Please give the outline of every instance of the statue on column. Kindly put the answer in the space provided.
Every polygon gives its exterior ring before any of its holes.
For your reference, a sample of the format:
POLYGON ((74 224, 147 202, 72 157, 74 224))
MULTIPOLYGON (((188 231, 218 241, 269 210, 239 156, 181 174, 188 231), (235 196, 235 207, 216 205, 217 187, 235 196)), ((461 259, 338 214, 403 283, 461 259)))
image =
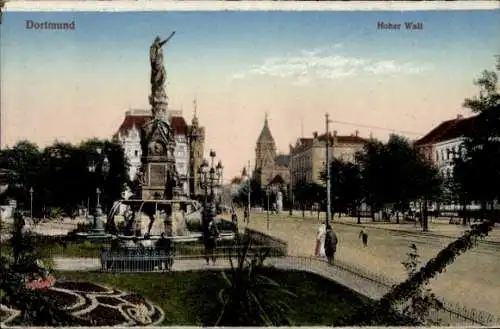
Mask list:
MULTIPOLYGON (((150 102, 153 107, 153 111, 156 111, 154 104, 157 103, 166 102, 167 98, 164 87, 166 80, 166 70, 164 66, 163 55, 163 46, 175 35, 175 31, 170 34, 168 38, 162 41, 159 36, 155 38, 150 48, 151 79, 151 91, 150 102)), ((154 116, 157 113, 153 113, 154 116)))

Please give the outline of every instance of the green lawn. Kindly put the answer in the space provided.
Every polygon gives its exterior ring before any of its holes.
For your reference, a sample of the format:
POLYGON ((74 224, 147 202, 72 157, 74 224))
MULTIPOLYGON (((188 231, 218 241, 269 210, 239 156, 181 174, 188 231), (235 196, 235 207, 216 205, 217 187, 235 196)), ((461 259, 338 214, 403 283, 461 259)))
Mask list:
MULTIPOLYGON (((219 271, 197 271, 193 272, 146 273, 136 274, 119 274, 95 272, 59 272, 55 274, 58 279, 89 281, 103 284, 143 295, 161 307, 165 312, 165 320, 163 325, 179 325, 194 326, 213 325, 220 307, 217 300, 217 294, 222 285, 222 279, 219 271)), ((321 277, 304 272, 288 271, 269 269, 268 276, 279 282, 282 286, 295 293, 297 298, 287 297, 292 310, 290 317, 294 325, 329 325, 342 326, 355 325, 355 323, 347 323, 347 318, 355 312, 356 307, 362 306, 369 310, 373 302, 349 289, 321 277)), ((398 317, 379 314, 379 325, 403 325, 407 322, 398 317)))

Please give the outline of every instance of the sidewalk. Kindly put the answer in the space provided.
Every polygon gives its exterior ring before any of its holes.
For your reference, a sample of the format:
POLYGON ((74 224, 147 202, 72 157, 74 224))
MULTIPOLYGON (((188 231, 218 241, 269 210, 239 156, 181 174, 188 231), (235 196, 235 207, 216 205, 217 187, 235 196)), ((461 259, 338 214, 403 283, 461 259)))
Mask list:
MULTIPOLYGON (((334 281, 372 299, 379 299, 388 291, 388 287, 366 278, 362 278, 338 266, 330 266, 323 261, 319 259, 308 257, 283 257, 281 258, 269 258, 265 260, 266 264, 285 270, 300 270, 317 274, 334 281)), ((61 271, 97 271, 101 269, 100 258, 74 258, 54 257, 54 270, 61 271)), ((175 260, 172 267, 171 271, 181 272, 186 271, 213 270, 221 270, 230 269, 231 265, 229 259, 222 258, 217 260, 216 264, 207 265, 204 259, 191 259, 175 260)))
MULTIPOLYGON (((470 226, 466 226, 453 224, 449 224, 449 218, 429 219, 429 232, 423 232, 419 224, 409 223, 402 223, 398 224, 394 222, 374 222, 369 218, 361 218, 361 224, 357 224, 357 218, 343 216, 339 218, 337 214, 334 219, 331 221, 333 225, 338 224, 367 228, 381 229, 389 231, 394 231, 403 233, 442 237, 455 239, 461 236, 470 226)), ((294 211, 292 217, 287 210, 279 214, 270 214, 270 220, 277 220, 289 218, 300 220, 310 220, 316 222, 324 222, 325 216, 324 212, 320 213, 319 220, 317 214, 306 210, 304 218, 301 211, 294 211)), ((483 242, 491 242, 495 244, 500 244, 500 224, 497 223, 496 225, 483 242)), ((265 211, 261 213, 253 213, 250 215, 259 218, 265 218, 267 215, 265 211)), ((241 213, 238 218, 243 218, 241 213)))
MULTIPOLYGON (((432 239, 426 239, 426 233, 418 233, 417 229, 411 230, 412 224, 400 224, 399 228, 407 228, 411 234, 405 234, 403 230, 399 230, 400 234, 386 227, 392 227, 398 224, 375 224, 377 228, 369 228, 369 248, 363 248, 359 239, 359 226, 354 218, 335 218, 333 225, 337 225, 339 244, 337 248, 337 259, 375 273, 386 276, 400 282, 408 276, 401 262, 407 258, 408 245, 415 242, 419 247, 420 260, 424 263, 434 257, 452 238, 448 236, 442 236, 432 239)), ((500 253, 496 251, 496 245, 492 247, 488 241, 477 248, 458 257, 454 263, 448 267, 446 271, 432 280, 429 285, 435 293, 451 302, 463 304, 469 308, 479 308, 500 317, 500 287, 497 282, 498 274, 500 270, 500 253)), ((296 256, 308 256, 312 255, 319 223, 324 221, 324 217, 307 216, 303 219, 302 214, 297 212, 297 216, 290 217, 288 213, 270 216, 268 231, 266 213, 252 213, 249 227, 277 237, 288 242, 289 255, 296 256)), ((430 224, 431 232, 436 227, 450 224, 430 224)), ((453 224, 456 235, 461 234, 453 224)), ((242 228, 246 226, 242 223, 242 228)))
MULTIPOLYGON (((426 235, 433 236, 446 237, 455 239, 459 237, 471 227, 469 225, 465 226, 461 225, 450 224, 446 221, 442 220, 433 220, 429 221, 429 232, 423 232, 421 227, 412 223, 399 224, 393 223, 373 223, 370 219, 362 218, 361 220, 361 224, 357 224, 357 219, 352 217, 342 217, 340 218, 336 218, 331 222, 334 224, 338 224, 355 226, 367 228, 384 229, 384 230, 404 232, 404 233, 426 235)), ((500 225, 496 224, 496 225, 487 237, 483 241, 495 243, 500 243, 500 225)))

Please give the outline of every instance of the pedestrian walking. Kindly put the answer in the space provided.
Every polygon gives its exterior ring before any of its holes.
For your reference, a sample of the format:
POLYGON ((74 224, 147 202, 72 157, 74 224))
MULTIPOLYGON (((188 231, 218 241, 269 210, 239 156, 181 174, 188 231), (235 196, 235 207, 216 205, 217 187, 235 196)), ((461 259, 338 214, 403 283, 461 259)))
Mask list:
POLYGON ((324 246, 325 250, 325 253, 329 264, 333 264, 334 262, 335 255, 338 241, 337 237, 335 233, 330 225, 326 225, 326 233, 324 246))
POLYGON ((244 223, 245 221, 248 225, 249 223, 249 209, 250 208, 246 207, 244 209, 244 223))
POLYGON ((359 237, 362 241, 364 247, 367 247, 368 239, 368 235, 367 233, 363 228, 360 232, 359 237))
POLYGON ((162 232, 160 238, 156 243, 155 247, 159 250, 163 252, 167 256, 166 261, 161 263, 161 269, 164 270, 171 270, 173 264, 172 249, 172 244, 171 240, 166 238, 165 233, 162 232))
POLYGON ((316 243, 314 255, 318 257, 325 257, 325 246, 326 230, 326 226, 323 222, 318 228, 316 240, 316 243))
POLYGON ((233 230, 236 232, 234 233, 238 232, 238 220, 236 212, 234 208, 232 208, 231 213, 231 218, 233 225, 233 230))
POLYGON ((208 235, 204 238, 205 246, 205 256, 206 264, 209 265, 209 262, 211 258, 213 264, 215 264, 216 260, 215 254, 214 254, 216 247, 216 243, 218 235, 219 237, 219 232, 217 228, 216 224, 214 220, 211 220, 208 226, 208 235))

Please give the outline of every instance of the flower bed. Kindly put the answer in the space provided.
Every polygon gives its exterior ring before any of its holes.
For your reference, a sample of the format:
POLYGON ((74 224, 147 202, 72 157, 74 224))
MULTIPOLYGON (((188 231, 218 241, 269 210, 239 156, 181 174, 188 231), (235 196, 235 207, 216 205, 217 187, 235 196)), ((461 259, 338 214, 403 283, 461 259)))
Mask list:
MULTIPOLYGON (((118 290, 99 285, 89 282, 82 282, 72 281, 60 282, 54 280, 50 286, 47 286, 49 281, 46 282, 44 287, 39 289, 42 285, 34 284, 40 292, 48 296, 59 306, 78 319, 82 319, 95 326, 132 326, 155 325, 160 324, 164 318, 164 313, 160 308, 139 295, 118 290)), ((2 306, 1 320, 0 326, 5 326, 15 321, 18 314, 13 316, 18 311, 2 306)))
POLYGON ((54 285, 56 281, 55 277, 51 275, 50 275, 46 278, 40 278, 35 280, 29 281, 25 283, 25 287, 28 289, 46 289, 54 285))

